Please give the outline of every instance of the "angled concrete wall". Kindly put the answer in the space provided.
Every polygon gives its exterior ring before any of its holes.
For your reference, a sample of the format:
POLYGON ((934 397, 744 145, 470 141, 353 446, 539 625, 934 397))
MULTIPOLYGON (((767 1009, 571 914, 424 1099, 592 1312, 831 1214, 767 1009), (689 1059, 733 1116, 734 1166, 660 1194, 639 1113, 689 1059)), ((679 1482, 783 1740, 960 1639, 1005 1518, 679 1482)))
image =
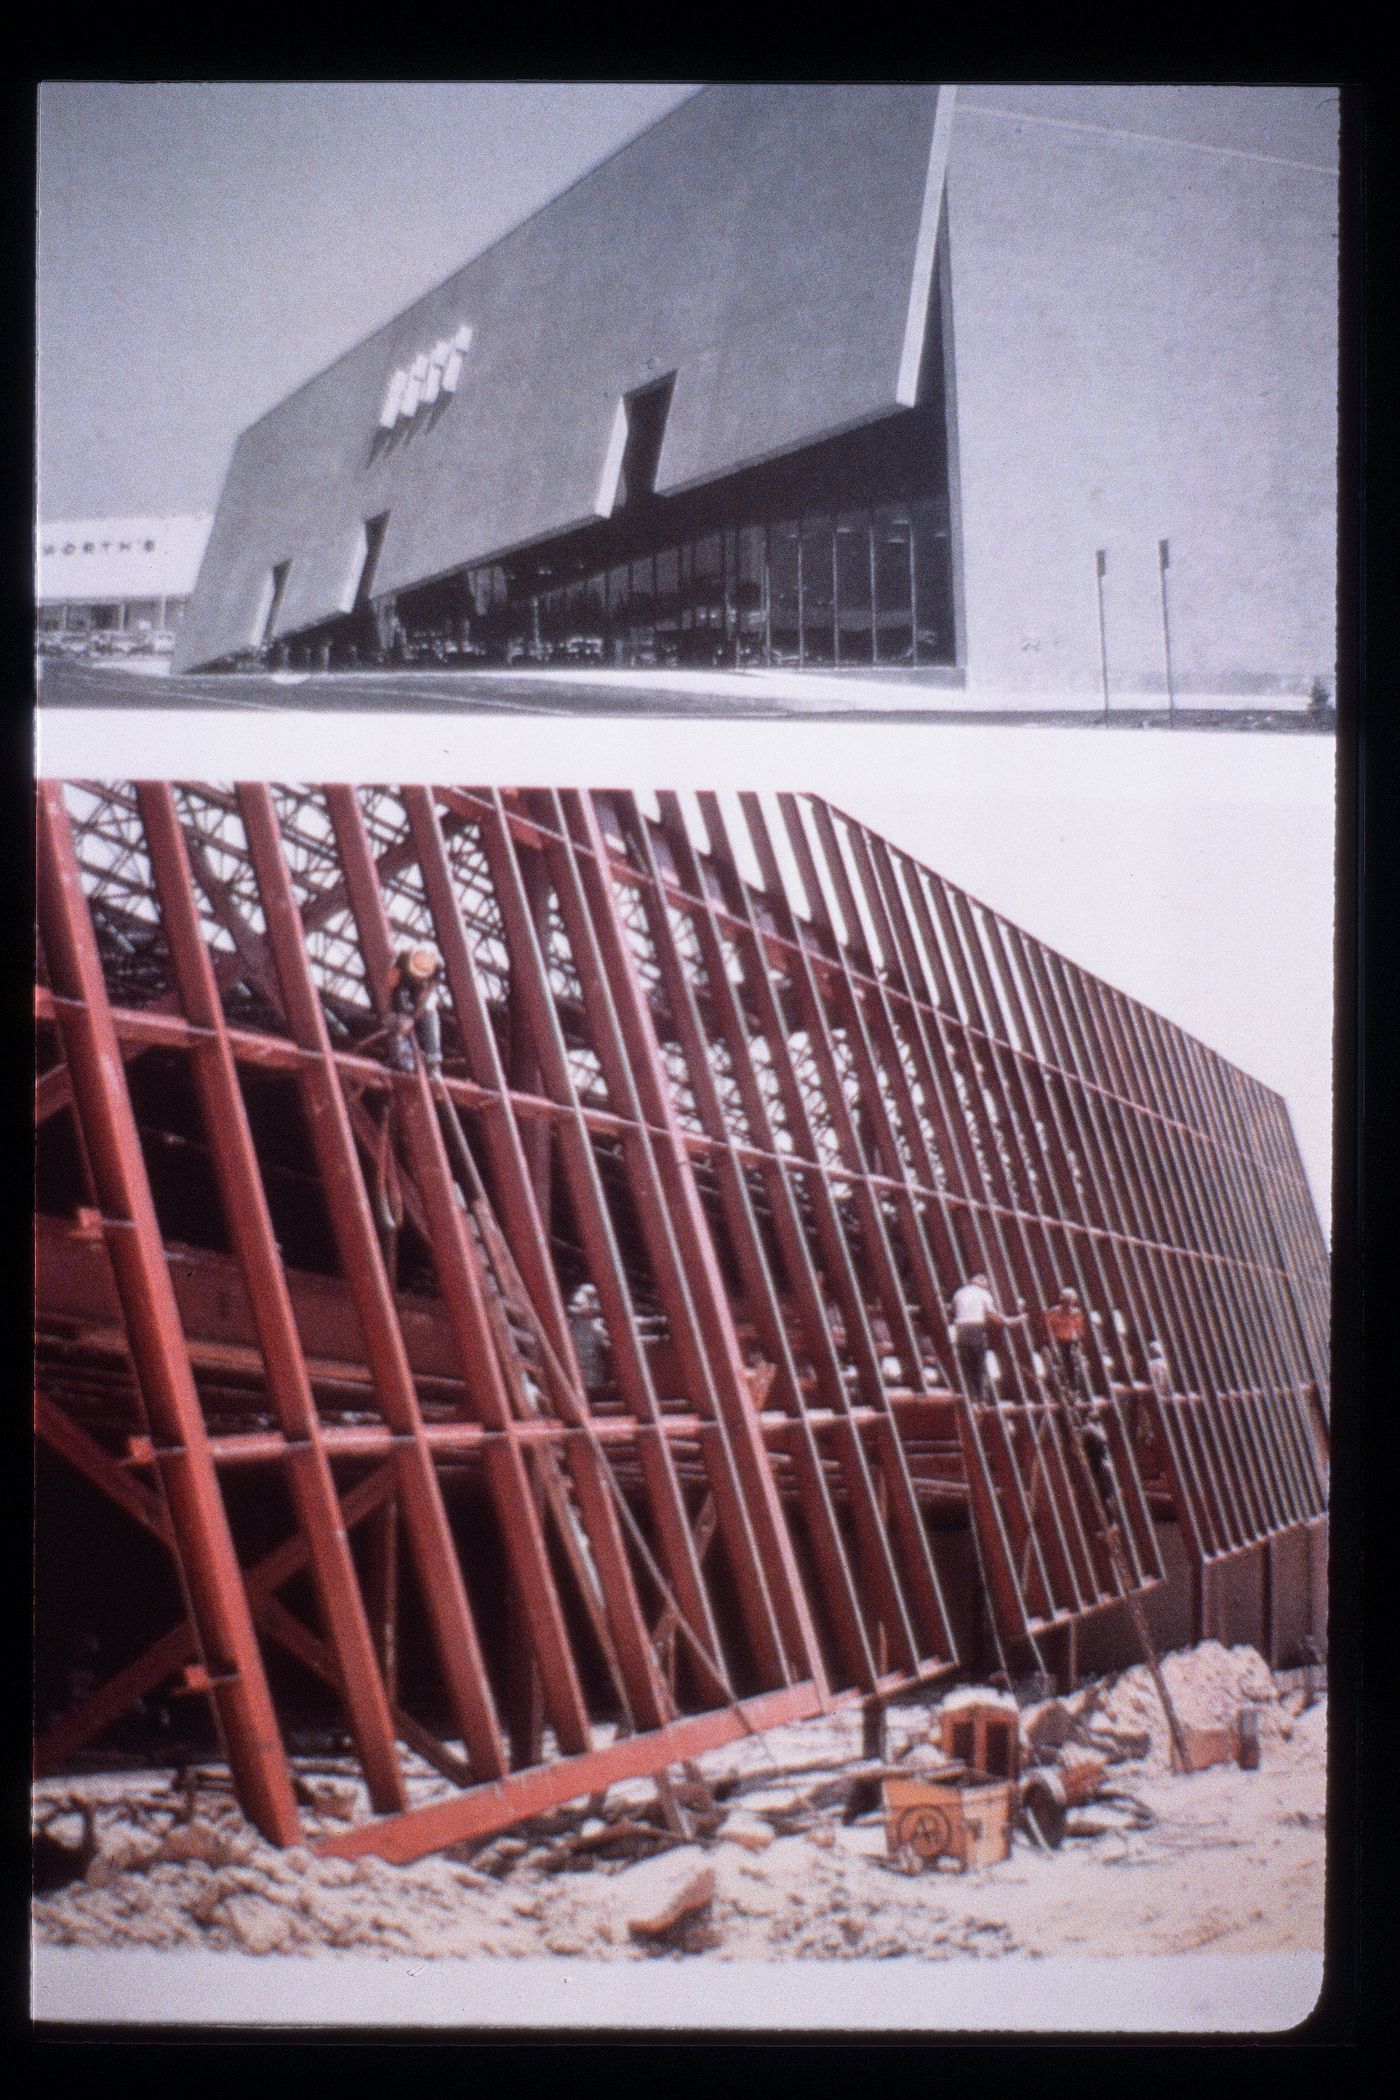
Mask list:
POLYGON ((586 522, 595 515, 620 397, 672 371, 677 375, 656 482, 660 492, 679 490, 895 410, 920 259, 938 88, 898 85, 861 87, 720 87, 698 94, 254 424, 239 438, 175 668, 201 663, 260 641, 272 566, 334 548, 369 517, 390 513, 375 587, 393 590, 586 522), (390 375, 466 323, 474 331, 456 396, 433 421, 371 449, 390 375))
POLYGON ((1173 670, 1180 695, 1306 694, 1318 676, 1332 684, 1335 649, 1337 95, 1330 88, 805 86, 714 87, 691 99, 263 417, 239 438, 176 662, 181 670, 261 642, 277 565, 292 565, 278 632, 342 612, 367 519, 389 515, 374 587, 386 593, 569 531, 604 512, 621 397, 672 372, 676 377, 656 479, 664 496, 907 407, 939 224, 947 267, 940 271, 957 497, 954 532, 970 694, 1095 698, 1101 677, 1094 555, 1106 550, 1105 608, 1111 692, 1159 697, 1166 691, 1157 543, 1169 540, 1173 670), (376 439, 389 380, 465 324, 473 333, 456 396, 376 439))
POLYGON ((948 172, 948 213, 970 688, 1096 693, 1101 682, 1095 549, 1107 549, 1106 616, 1111 690, 1161 693, 1165 688, 1157 544, 1167 538, 1175 682, 1183 693, 1301 690, 1332 673, 1335 643, 1337 95, 1327 88, 981 87, 958 89, 948 172))

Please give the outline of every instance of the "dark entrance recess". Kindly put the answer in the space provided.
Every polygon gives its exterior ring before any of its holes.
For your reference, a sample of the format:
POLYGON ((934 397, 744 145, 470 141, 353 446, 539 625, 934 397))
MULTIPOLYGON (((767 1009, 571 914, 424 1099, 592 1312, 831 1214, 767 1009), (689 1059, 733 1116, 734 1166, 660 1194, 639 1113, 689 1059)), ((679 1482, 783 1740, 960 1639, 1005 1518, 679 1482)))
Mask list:
POLYGON ((366 555, 357 591, 355 610, 360 611, 367 605, 372 594, 375 574, 381 554, 390 514, 386 510, 365 522, 366 555))
POLYGON ((634 507, 654 494, 667 417, 674 387, 675 375, 670 373, 666 378, 628 396, 626 400, 627 435, 623 453, 615 509, 634 507))
POLYGON ((274 565, 272 572, 272 592, 264 627, 264 644, 271 642, 275 635, 276 625, 285 597, 292 563, 288 560, 274 565))

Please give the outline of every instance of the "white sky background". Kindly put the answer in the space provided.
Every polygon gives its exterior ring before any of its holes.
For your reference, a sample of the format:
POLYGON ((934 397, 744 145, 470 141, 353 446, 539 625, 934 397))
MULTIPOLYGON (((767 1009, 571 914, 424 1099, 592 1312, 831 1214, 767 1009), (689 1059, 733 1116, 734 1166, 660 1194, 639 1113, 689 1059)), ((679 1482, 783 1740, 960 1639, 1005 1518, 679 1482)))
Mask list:
POLYGON ((40 722, 42 771, 69 778, 138 777, 327 779, 611 786, 788 789, 818 792, 1071 958, 1172 1019, 1285 1096, 1324 1231, 1331 1232, 1334 742, 1322 736, 899 725, 716 724, 684 721, 299 715, 50 712, 40 722))

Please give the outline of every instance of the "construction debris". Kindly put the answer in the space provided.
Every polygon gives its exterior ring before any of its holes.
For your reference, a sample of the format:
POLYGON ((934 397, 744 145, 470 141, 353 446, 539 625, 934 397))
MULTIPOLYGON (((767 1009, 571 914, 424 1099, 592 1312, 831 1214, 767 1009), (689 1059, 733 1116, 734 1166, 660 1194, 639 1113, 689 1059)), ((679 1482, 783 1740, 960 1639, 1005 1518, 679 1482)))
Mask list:
MULTIPOLYGON (((1185 1727, 1196 1733, 1201 1756, 1211 1753, 1211 1763, 1232 1757, 1235 1720, 1241 1708, 1249 1704, 1258 1711, 1261 1755, 1267 1758, 1270 1745, 1290 1726, 1266 1662, 1249 1647, 1226 1648, 1214 1640, 1164 1657, 1163 1672, 1185 1727), (1201 1734, 1210 1729, 1221 1732, 1211 1739, 1201 1734)), ((1166 1763, 1170 1743, 1150 1673, 1140 1664, 1120 1675, 1103 1694, 1095 1719, 1105 1728, 1148 1735, 1147 1761, 1166 1763)))
POLYGON ((626 1917, 627 1931, 636 1939, 654 1941, 672 1936, 678 1928, 710 1908, 716 1891, 715 1873, 698 1848, 684 1847, 664 1859, 628 1868, 618 1876, 613 1890, 618 1914, 626 1917))
POLYGON ((1020 1825, 1033 1840, 1044 1849, 1056 1849, 1066 1834, 1068 1801, 1064 1784, 1057 1770, 1032 1771, 1020 1790, 1018 1808, 1020 1825))
POLYGON ((1185 1769, 1192 1772, 1201 1771, 1232 1760, 1235 1756, 1236 1736, 1232 1726, 1219 1727, 1187 1727, 1182 1730, 1181 1740, 1186 1760, 1185 1769))
POLYGON ((884 1780, 887 1840, 891 1856, 913 1871, 946 1858, 962 1869, 997 1864, 1010 1852, 1015 1788, 1008 1782, 986 1783, 980 1774, 960 1773, 935 1780, 899 1774, 884 1780))
POLYGON ((1067 1805, 1073 1806, 1088 1800, 1101 1791, 1106 1778, 1107 1760, 1095 1753, 1075 1750, 1067 1746, 1059 1753, 1056 1767, 1067 1805))
POLYGON ((754 1813, 736 1813, 726 1818, 719 1828, 717 1835, 721 1841, 739 1844, 749 1851, 763 1852, 773 1843, 776 1832, 770 1823, 754 1813))
POLYGON ((1021 1718, 1021 1730, 1027 1754, 1033 1760, 1053 1756, 1066 1744, 1074 1740, 1082 1724, 1073 1706, 1063 1700, 1051 1699, 1023 1714, 1021 1718))
POLYGON ((96 1854, 96 1844, 93 1814, 89 1803, 80 1802, 57 1802, 32 1832, 32 1885, 37 1894, 52 1893, 85 1876, 96 1854), (76 1840, 66 1839, 56 1826, 66 1817, 77 1817, 81 1827, 76 1840))
MULTIPOLYGON (((483 1844, 398 1867, 377 1859, 341 1860, 266 1844, 240 1815, 216 1767, 162 1780, 149 1772, 70 1780, 39 1789, 35 1817, 72 1843, 88 1810, 96 1846, 84 1877, 36 1896, 35 1934, 47 1944, 204 1949, 269 1957, 343 1949, 413 1958, 560 1954, 588 1960, 947 1957, 1060 1952, 1167 1953, 1206 1943, 1241 1950, 1321 1945, 1326 1701, 1298 1714, 1298 1691, 1278 1692, 1255 1653, 1207 1646, 1163 1662, 1192 1727, 1239 1706, 1246 1685, 1263 1746, 1259 1770, 1245 1778, 1229 1763, 1186 1776, 1169 1770, 1165 1729, 1148 1673, 1132 1673, 1057 1703, 1072 1716, 1131 1718, 1135 1699, 1148 1706, 1145 1755, 1115 1762, 1070 1740, 1044 1762, 1026 1762, 1008 1856, 985 1864, 981 1843, 909 1865, 891 1854, 881 1786, 899 1773, 915 1786, 939 1785, 944 1709, 920 1700, 893 1707, 889 1765, 862 1759, 860 1716, 848 1712, 791 1725, 700 1759, 699 1778, 728 1808, 711 1835, 682 1842, 665 1826, 651 1782, 636 1780, 483 1844), (844 1820, 855 1785, 867 1788, 867 1806, 844 1820)), ((413 1780, 421 1799, 446 1786, 425 1767, 413 1780)), ((343 1827, 325 1810, 308 1812, 313 1831, 343 1827)))
POLYGON ((944 1756, 959 1760, 974 1771, 1015 1780, 1020 1769, 1020 1733, 1018 1709, 1014 1697, 972 1689, 954 1693, 944 1700, 941 1711, 941 1737, 944 1756))

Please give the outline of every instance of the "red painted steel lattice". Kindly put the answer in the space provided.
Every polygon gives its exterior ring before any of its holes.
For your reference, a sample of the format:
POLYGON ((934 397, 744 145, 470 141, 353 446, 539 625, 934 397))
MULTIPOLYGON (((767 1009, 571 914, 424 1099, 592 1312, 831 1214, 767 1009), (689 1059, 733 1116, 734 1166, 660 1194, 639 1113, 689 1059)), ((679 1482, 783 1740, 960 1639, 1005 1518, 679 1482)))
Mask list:
POLYGON ((170 1553, 185 1617, 47 1729, 39 1761, 53 1766, 185 1667, 211 1702, 244 1809, 273 1838, 294 1842, 300 1821, 268 1658, 288 1655, 331 1691, 364 1775, 368 1812, 334 1848, 404 1856, 473 1836, 761 1727, 940 1676, 961 1660, 948 1573, 967 1532, 1001 1652, 1032 1664, 1045 1637, 1164 1577, 1158 1520, 1173 1517, 1197 1570, 1316 1523, 1324 1510, 1327 1260, 1282 1101, 1177 1028, 1037 942, 849 818, 813 798, 408 788, 41 786, 39 1434, 170 1553), (389 1069, 383 1035, 394 952, 426 939, 443 957, 445 1078, 389 1069), (950 1292, 979 1269, 1030 1324, 1004 1329, 991 1399, 961 1391, 948 1332, 950 1292), (1039 1313, 1069 1284, 1092 1311, 1085 1351, 1100 1471, 1054 1383, 1039 1313), (575 1295, 596 1288, 606 1349, 585 1369, 575 1295), (284 1534, 270 1546, 240 1486, 254 1478, 284 1534), (1163 1342, 1171 1379, 1148 1377, 1147 1338, 1163 1342))

